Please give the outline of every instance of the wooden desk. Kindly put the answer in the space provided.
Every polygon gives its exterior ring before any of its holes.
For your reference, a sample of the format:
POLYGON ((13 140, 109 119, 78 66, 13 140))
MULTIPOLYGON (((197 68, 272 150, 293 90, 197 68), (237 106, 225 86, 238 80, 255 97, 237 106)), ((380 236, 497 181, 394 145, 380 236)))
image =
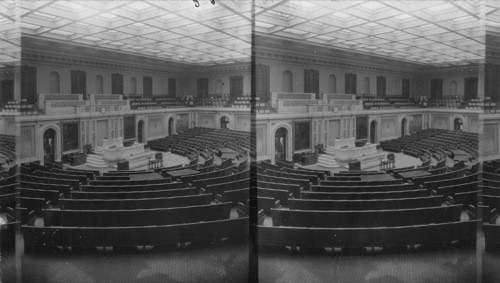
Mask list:
POLYGON ((232 160, 236 159, 236 154, 234 153, 221 153, 223 154, 219 157, 222 159, 232 159, 232 160))
POLYGON ((77 166, 82 165, 86 163, 86 156, 82 155, 78 155, 70 156, 70 165, 73 166, 77 166))
POLYGON ((227 153, 233 153, 236 152, 232 149, 228 148, 218 148, 218 149, 222 154, 227 153))
POLYGON ((314 153, 311 154, 301 155, 298 156, 299 160, 302 165, 307 165, 316 164, 318 160, 318 155, 314 153))
POLYGON ((470 157, 469 155, 455 155, 453 159, 453 160, 460 161, 465 161, 465 162, 469 161, 470 157))
POLYGON ((449 151, 455 155, 455 156, 458 155, 468 155, 466 156, 470 155, 466 152, 462 150, 451 150, 449 151))
POLYGON ((173 178, 178 178, 182 176, 197 174, 199 173, 199 171, 191 169, 179 169, 181 170, 166 171, 165 173, 169 176, 173 178))
POLYGON ((392 175, 388 174, 371 174, 367 175, 361 175, 359 176, 362 182, 363 181, 388 181, 395 180, 395 179, 392 175))
POLYGON ((405 180, 406 180, 418 177, 426 176, 431 175, 431 173, 427 171, 419 170, 415 170, 413 171, 412 171, 396 173, 397 174, 402 178, 405 180))
POLYGON ((153 180, 164 179, 160 174, 154 173, 146 173, 142 174, 130 174, 129 176, 130 180, 153 180))

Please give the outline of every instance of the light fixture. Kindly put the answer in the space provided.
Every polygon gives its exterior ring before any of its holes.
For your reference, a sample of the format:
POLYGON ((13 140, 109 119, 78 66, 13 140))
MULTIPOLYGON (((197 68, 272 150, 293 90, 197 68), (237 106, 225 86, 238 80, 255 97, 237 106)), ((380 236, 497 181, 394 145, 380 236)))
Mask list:
MULTIPOLYGON (((195 7, 199 7, 200 5, 199 0, 193 0, 194 4, 195 2, 195 7)), ((215 0, 209 0, 212 5, 215 5, 215 0)))

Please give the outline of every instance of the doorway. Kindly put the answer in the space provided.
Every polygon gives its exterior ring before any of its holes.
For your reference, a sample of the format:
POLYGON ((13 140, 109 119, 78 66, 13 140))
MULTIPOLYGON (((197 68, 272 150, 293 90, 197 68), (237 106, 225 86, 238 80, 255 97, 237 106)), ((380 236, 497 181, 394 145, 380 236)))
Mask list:
POLYGON ((288 132, 286 128, 282 127, 278 129, 277 128, 275 135, 275 160, 286 160, 287 146, 287 140, 288 132))
POLYGON ((401 122, 401 137, 404 137, 406 134, 407 127, 406 126, 407 122, 406 118, 403 118, 401 122))
POLYGON ((54 163, 55 161, 55 143, 56 133, 54 129, 48 129, 44 132, 43 136, 44 156, 44 163, 54 163))
POLYGON ((456 118, 455 120, 454 118, 454 130, 462 130, 462 126, 463 124, 460 118, 456 118))
POLYGON ((370 143, 375 144, 377 143, 377 120, 376 122, 375 120, 370 123, 370 143))
POLYGON ((144 131, 144 121, 142 120, 138 122, 138 143, 144 143, 145 134, 144 131))
POLYGON ((174 134, 174 119, 172 116, 170 119, 169 117, 168 124, 168 135, 170 135, 170 136, 174 134))
POLYGON ((227 129, 229 124, 229 119, 228 121, 227 117, 224 116, 220 118, 220 127, 223 129, 227 129))

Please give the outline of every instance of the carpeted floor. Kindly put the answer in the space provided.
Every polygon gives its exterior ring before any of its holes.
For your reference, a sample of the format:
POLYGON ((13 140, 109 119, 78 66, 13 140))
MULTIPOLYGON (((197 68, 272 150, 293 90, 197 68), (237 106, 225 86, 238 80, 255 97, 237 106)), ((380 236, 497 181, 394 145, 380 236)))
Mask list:
POLYGON ((487 283, 491 283, 500 282, 500 251, 496 251, 498 252, 491 252, 483 254, 482 259, 482 282, 487 283))
POLYGON ((246 244, 226 243, 222 246, 216 247, 199 247, 178 251, 138 253, 139 252, 119 253, 77 254, 73 253, 61 254, 29 254, 20 256, 22 282, 246 282, 248 277, 248 249, 246 244))
POLYGON ((390 282, 476 282, 477 277, 476 266, 476 250, 472 247, 457 247, 448 250, 430 251, 423 251, 412 253, 400 253, 369 255, 351 255, 334 256, 330 254, 317 255, 291 254, 287 252, 270 252, 260 251, 259 256, 259 274, 260 282, 379 282, 383 283, 390 282))

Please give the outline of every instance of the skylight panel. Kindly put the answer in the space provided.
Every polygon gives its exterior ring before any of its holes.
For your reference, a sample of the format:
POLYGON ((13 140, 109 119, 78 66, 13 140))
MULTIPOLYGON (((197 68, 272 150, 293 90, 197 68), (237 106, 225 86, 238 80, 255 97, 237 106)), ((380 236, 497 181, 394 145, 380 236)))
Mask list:
POLYGON ((290 16, 280 11, 273 10, 269 10, 268 12, 276 16, 279 16, 285 18, 289 18, 286 16, 290 16))
POLYGON ((135 10, 140 11, 151 7, 150 5, 144 2, 140 1, 135 1, 131 3, 126 5, 126 6, 135 10))
POLYGON ((343 12, 336 12, 338 13, 334 13, 333 16, 343 19, 346 19, 351 17, 350 15, 343 12))
POLYGON ((350 45, 357 45, 358 43, 351 41, 346 41, 344 42, 343 43, 343 44, 350 45))
POLYGON ((73 24, 81 27, 86 28, 90 26, 89 24, 81 21, 77 21, 79 22, 76 22, 73 24))
POLYGON ((316 21, 309 21, 308 24, 316 27, 322 27, 323 25, 324 24, 316 21))
POLYGON ((419 26, 418 28, 423 31, 425 31, 430 29, 434 26, 431 24, 425 24, 427 25, 419 26))
POLYGON ((113 14, 109 13, 103 13, 99 15, 101 17, 107 19, 113 19, 117 18, 117 16, 113 14))
POLYGON ((299 8, 309 9, 313 9, 317 7, 316 6, 314 3, 307 1, 297 1, 293 2, 290 2, 290 4, 299 8))
POLYGON ((317 38, 323 40, 332 40, 333 38, 329 36, 324 35, 320 35, 315 38, 317 38))
POLYGON ((303 35, 307 33, 308 32, 300 30, 294 29, 287 29, 284 31, 294 34, 303 35))
POLYGON ((79 4, 73 2, 67 1, 59 1, 58 0, 57 5, 62 6, 66 8, 68 8, 72 10, 77 10, 82 9, 83 6, 79 4))
POLYGON ((36 29, 41 27, 39 25, 35 25, 23 22, 21 23, 21 27, 29 29, 36 29))
POLYGON ((273 24, 266 23, 261 21, 255 21, 255 25, 259 27, 268 28, 273 26, 273 24))
POLYGON ((167 14, 160 16, 161 19, 168 20, 178 17, 176 15, 172 13, 172 14, 167 13, 167 14))
POLYGON ((43 13, 36 11, 37 12, 33 12, 33 14, 38 16, 41 17, 45 18, 49 18, 53 20, 57 19, 59 17, 52 15, 48 15, 50 14, 43 13))
POLYGON ((376 10, 384 7, 384 5, 378 2, 374 1, 371 1, 364 3, 359 6, 370 10, 376 10))
POLYGON ((404 13, 399 15, 398 15, 394 17, 395 19, 400 20, 404 20, 412 18, 412 16, 408 14, 404 13))
POLYGON ((473 17, 469 16, 463 16, 465 17, 461 17, 457 18, 451 20, 456 23, 471 21, 470 20, 474 19, 473 17))
POLYGON ((87 37, 83 37, 83 39, 91 41, 98 41, 102 39, 97 37, 91 36, 85 36, 87 37))
POLYGON ((186 25, 185 28, 188 29, 194 29, 201 26, 200 24, 196 23, 191 23, 193 24, 186 25))
POLYGON ((433 6, 432 6, 428 8, 427 9, 433 12, 440 12, 453 7, 454 6, 450 6, 452 5, 446 3, 446 4, 439 5, 433 6))
POLYGON ((12 23, 12 21, 6 18, 0 18, 0 25, 4 25, 12 23))
POLYGON ((50 33, 60 35, 66 36, 71 35, 74 33, 62 30, 53 30, 51 31, 50 32, 50 33))

